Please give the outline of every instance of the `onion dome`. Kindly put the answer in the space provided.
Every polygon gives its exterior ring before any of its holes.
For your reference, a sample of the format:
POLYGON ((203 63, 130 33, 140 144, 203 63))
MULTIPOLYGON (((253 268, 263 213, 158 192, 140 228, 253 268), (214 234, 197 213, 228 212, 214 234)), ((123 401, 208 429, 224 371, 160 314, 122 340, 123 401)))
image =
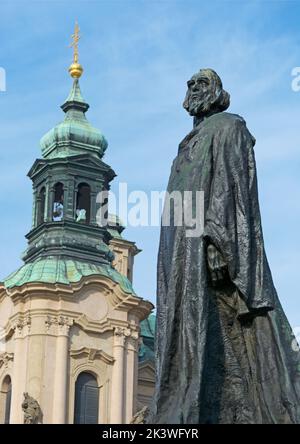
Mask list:
POLYGON ((42 153, 44 158, 50 158, 65 157, 85 153, 90 153, 101 159, 107 147, 107 141, 100 131, 92 126, 88 121, 85 114, 89 107, 83 98, 81 92, 78 78, 75 78, 73 84, 70 94, 61 108, 65 113, 65 119, 43 136, 40 142, 42 153))

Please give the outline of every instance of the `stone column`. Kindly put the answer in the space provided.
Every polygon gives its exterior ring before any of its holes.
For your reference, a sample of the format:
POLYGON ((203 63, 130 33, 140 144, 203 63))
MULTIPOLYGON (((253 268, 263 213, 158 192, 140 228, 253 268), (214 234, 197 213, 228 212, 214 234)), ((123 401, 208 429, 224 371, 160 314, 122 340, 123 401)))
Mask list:
POLYGON ((96 212, 97 208, 96 203, 96 195, 97 195, 96 191, 91 191, 90 194, 90 224, 95 225, 96 223, 96 212))
POLYGON ((127 354, 126 358, 126 410, 125 421, 128 425, 132 419, 135 412, 136 406, 136 389, 138 381, 137 368, 137 363, 138 355, 137 357, 139 335, 137 331, 131 331, 131 333, 127 340, 127 345, 126 350, 127 354))
POLYGON ((95 201, 95 221, 96 225, 101 226, 103 225, 103 221, 104 215, 102 210, 100 209, 105 205, 102 200, 103 196, 102 197, 99 193, 103 191, 103 185, 96 185, 95 190, 96 190, 95 201))
POLYGON ((69 196, 70 190, 68 185, 68 181, 65 181, 63 189, 63 220, 65 220, 69 218, 68 208, 69 196))
POLYGON ((14 339, 14 366, 12 382, 11 412, 10 415, 10 423, 15 424, 22 424, 22 410, 21 406, 23 398, 22 394, 24 390, 24 386, 22 382, 22 372, 27 370, 23 368, 24 364, 25 357, 22 352, 23 350, 23 339, 20 337, 14 339))
POLYGON ((47 188, 48 192, 47 207, 47 219, 46 217, 47 222, 52 222, 53 220, 53 214, 54 198, 55 190, 52 184, 51 185, 49 184, 47 188))
POLYGON ((26 390, 27 362, 27 356, 26 345, 27 337, 30 331, 31 321, 30 317, 26 317, 25 319, 18 319, 14 327, 14 357, 13 366, 12 389, 10 420, 11 424, 23 424, 24 415, 22 410, 23 394, 26 390))
POLYGON ((110 423, 113 424, 124 424, 124 417, 123 413, 124 407, 123 403, 124 403, 124 353, 126 329, 122 328, 116 327, 114 331, 114 335, 113 356, 115 360, 113 366, 112 375, 111 390, 110 423))
POLYGON ((65 219, 71 220, 74 221, 75 219, 75 208, 76 204, 75 193, 75 180, 72 178, 67 181, 65 187, 64 207, 64 211, 65 219))
POLYGON ((37 217, 39 213, 39 207, 41 200, 39 196, 38 197, 37 192, 35 189, 33 192, 33 200, 32 217, 32 228, 34 228, 37 224, 37 217))
POLYGON ((53 406, 52 423, 57 424, 66 424, 67 402, 68 372, 69 330, 72 323, 70 319, 63 317, 59 317, 54 320, 57 325, 56 354, 56 360, 54 377, 53 406))

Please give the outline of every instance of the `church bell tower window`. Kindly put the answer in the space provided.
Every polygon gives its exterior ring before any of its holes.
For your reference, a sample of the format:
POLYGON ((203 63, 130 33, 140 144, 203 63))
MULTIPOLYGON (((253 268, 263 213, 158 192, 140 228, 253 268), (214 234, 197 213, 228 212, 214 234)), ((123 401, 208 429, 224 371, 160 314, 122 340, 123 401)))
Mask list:
POLYGON ((59 182, 54 187, 54 194, 53 215, 53 221, 61 221, 63 220, 64 208, 64 188, 63 184, 59 182))
POLYGON ((90 222, 90 218, 91 196, 91 192, 90 187, 89 185, 85 183, 81 183, 78 187, 76 205, 76 222, 79 222, 88 224, 90 222))

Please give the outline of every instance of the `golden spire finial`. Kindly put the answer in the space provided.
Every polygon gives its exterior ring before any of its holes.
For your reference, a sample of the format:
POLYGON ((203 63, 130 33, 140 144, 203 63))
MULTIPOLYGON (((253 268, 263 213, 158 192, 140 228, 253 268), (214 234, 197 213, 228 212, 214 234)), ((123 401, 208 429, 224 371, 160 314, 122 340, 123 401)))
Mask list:
POLYGON ((72 34, 72 42, 70 46, 71 48, 72 46, 74 50, 73 57, 73 63, 70 65, 69 70, 70 75, 74 78, 80 78, 83 72, 83 67, 79 64, 78 59, 78 43, 80 39, 80 33, 79 35, 80 30, 77 22, 76 20, 74 34, 72 34))

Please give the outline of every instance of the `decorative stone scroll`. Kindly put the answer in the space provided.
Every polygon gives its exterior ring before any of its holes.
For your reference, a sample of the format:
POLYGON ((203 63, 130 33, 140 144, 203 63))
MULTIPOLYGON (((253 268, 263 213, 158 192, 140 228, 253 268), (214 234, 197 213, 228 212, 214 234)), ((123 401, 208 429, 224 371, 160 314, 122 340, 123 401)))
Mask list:
POLYGON ((126 340, 135 342, 139 339, 139 335, 137 331, 131 328, 121 327, 115 327, 114 332, 114 341, 115 341, 114 345, 117 346, 124 346, 126 340))
POLYGON ((18 317, 14 323, 13 326, 13 328, 15 332, 15 337, 17 338, 21 338, 29 334, 30 333, 31 325, 31 317, 28 315, 24 317, 18 317))
POLYGON ((52 316, 48 315, 46 318, 45 322, 46 330, 47 333, 50 333, 51 330, 53 326, 54 326, 56 334, 61 335, 68 336, 70 328, 73 324, 73 319, 63 316, 52 316))
POLYGON ((9 353, 5 352, 5 353, 0 354, 0 369, 3 365, 6 369, 8 366, 10 361, 13 361, 14 357, 14 355, 13 353, 9 353))

